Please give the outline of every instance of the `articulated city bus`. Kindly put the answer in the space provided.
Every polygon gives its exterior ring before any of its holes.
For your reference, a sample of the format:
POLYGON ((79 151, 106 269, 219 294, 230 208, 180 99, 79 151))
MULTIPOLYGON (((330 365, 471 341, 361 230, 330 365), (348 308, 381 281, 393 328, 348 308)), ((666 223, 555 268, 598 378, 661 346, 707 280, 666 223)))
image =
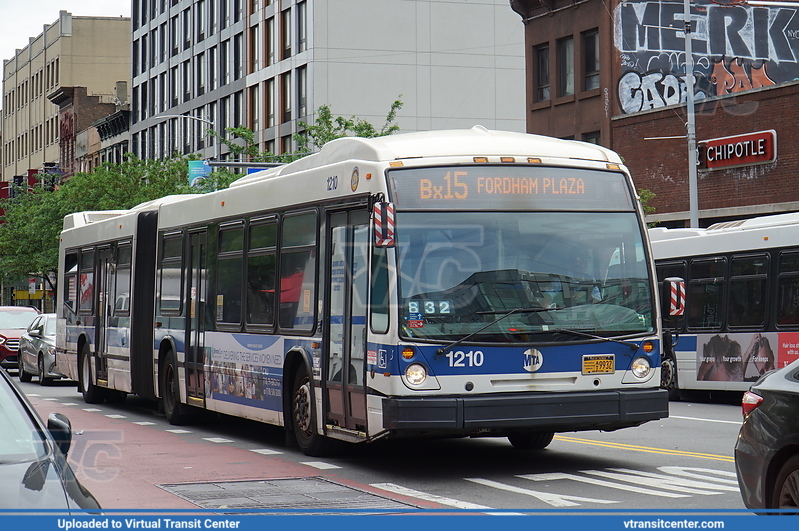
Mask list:
POLYGON ((653 264, 640 208, 629 174, 616 154, 596 145, 516 133, 489 131, 479 126, 468 130, 414 133, 370 139, 344 138, 327 143, 320 152, 290 164, 245 176, 224 190, 206 194, 167 197, 123 211, 77 213, 65 217, 60 249, 58 363, 64 373, 78 380, 86 402, 121 399, 129 392, 160 401, 170 422, 180 424, 202 409, 284 426, 308 455, 322 454, 332 438, 356 443, 407 436, 502 436, 519 448, 544 448, 556 432, 621 429, 668 416, 667 392, 660 388, 661 343, 653 264))
POLYGON ((651 228, 649 234, 655 259, 658 278, 681 277, 686 281, 685 315, 666 319, 665 327, 673 339, 664 349, 663 384, 675 399, 681 390, 706 390, 745 391, 766 371, 784 366, 799 357, 799 213, 790 213, 716 224, 706 229, 677 229, 651 228))

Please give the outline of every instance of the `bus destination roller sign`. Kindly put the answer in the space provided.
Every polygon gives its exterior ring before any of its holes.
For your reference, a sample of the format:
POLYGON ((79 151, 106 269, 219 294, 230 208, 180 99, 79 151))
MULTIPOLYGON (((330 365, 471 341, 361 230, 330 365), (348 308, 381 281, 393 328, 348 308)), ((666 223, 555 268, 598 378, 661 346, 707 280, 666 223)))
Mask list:
POLYGON ((532 166, 472 166, 463 165, 455 167, 415 168, 389 171, 393 187, 393 199, 399 209, 462 210, 504 210, 523 209, 550 210, 601 210, 630 211, 634 209, 624 174, 615 171, 583 170, 576 172, 572 168, 532 166))
POLYGON ((699 169, 706 171, 716 170, 770 163, 776 161, 777 153, 777 140, 776 131, 771 130, 706 140, 699 143, 700 158, 699 169))

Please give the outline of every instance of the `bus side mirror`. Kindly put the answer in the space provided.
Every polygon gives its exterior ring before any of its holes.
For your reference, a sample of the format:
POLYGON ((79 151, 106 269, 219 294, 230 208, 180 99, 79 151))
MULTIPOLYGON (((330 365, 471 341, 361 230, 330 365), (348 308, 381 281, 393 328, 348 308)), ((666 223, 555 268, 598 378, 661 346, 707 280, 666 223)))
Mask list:
POLYGON ((375 203, 373 209, 374 231, 374 247, 387 248, 395 246, 395 212, 393 203, 380 201, 375 203))
POLYGON ((664 318, 675 320, 684 315, 685 311, 686 290, 685 286, 685 282, 682 278, 676 277, 670 277, 663 280, 663 292, 662 303, 664 307, 663 312, 664 318))

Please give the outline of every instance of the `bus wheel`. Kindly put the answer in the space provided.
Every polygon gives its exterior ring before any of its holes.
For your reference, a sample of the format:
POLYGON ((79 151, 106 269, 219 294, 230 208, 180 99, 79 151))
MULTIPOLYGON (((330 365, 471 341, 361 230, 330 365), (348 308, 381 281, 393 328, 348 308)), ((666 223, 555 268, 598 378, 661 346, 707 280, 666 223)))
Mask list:
POLYGON ((103 389, 98 387, 91 382, 90 352, 88 345, 84 344, 81 351, 80 360, 79 382, 83 397, 85 402, 91 404, 101 403, 104 398, 103 393, 103 389))
POLYGON ((165 363, 163 368, 161 385, 163 409, 166 417, 169 422, 174 425, 180 425, 186 422, 186 415, 180 402, 178 375, 176 357, 174 351, 170 350, 167 354, 165 363))
POLYGON ((679 389, 677 383, 677 375, 676 364, 673 357, 670 355, 666 355, 662 357, 661 366, 661 388, 667 389, 670 400, 679 400, 680 396, 679 389))
POLYGON ((311 389, 311 381, 304 364, 301 364, 295 375, 292 388, 291 415, 294 434, 299 447, 306 455, 315 456, 321 456, 326 453, 328 445, 328 439, 315 431, 315 413, 311 389))
POLYGON ((538 450, 546 448, 551 442, 554 436, 554 432, 519 432, 508 436, 509 441, 514 448, 522 450, 538 450))

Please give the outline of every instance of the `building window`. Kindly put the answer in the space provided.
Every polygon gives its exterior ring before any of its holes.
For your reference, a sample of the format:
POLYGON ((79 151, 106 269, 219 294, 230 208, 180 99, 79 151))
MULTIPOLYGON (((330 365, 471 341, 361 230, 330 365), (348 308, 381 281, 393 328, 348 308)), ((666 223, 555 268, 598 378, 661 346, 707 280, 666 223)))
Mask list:
POLYGON ((260 107, 259 86, 255 85, 249 88, 250 93, 249 116, 247 127, 252 131, 259 131, 260 127, 260 107))
POLYGON ((274 48, 274 17, 265 20, 264 48, 265 60, 266 61, 265 66, 269 66, 275 63, 274 48))
POLYGON ((266 82, 265 106, 266 126, 268 128, 275 126, 275 107, 276 109, 275 100, 275 81, 273 77, 266 82))
POLYGON ((600 79, 599 72, 600 68, 599 43, 599 35, 598 30, 593 30, 583 34, 583 54, 584 76, 584 90, 598 89, 600 85, 600 79))
POLYGON ((558 95, 562 97, 574 94, 574 40, 571 36, 558 41, 558 95))
POLYGON ((248 51, 251 58, 251 65, 248 73, 256 72, 260 67, 260 59, 261 48, 259 45, 259 26, 257 25, 250 28, 249 36, 248 51))
POLYGON ((226 40, 221 43, 220 48, 220 59, 219 64, 220 72, 219 76, 220 82, 220 86, 223 86, 229 83, 230 79, 230 41, 226 40))
POLYGON ((582 141, 598 145, 601 145, 600 140, 601 138, 600 131, 591 131, 593 132, 584 133, 582 136, 582 141))
POLYGON ((545 101, 550 100, 550 77, 549 52, 550 50, 548 45, 542 45, 535 48, 535 58, 536 64, 535 68, 536 78, 535 82, 536 88, 536 102, 545 101))
POLYGON ((210 92, 217 88, 218 81, 217 56, 217 47, 213 47, 209 49, 208 54, 209 59, 208 62, 209 80, 209 84, 208 88, 210 92))
POLYGON ((285 123, 291 121, 292 117, 292 107, 291 102, 292 98, 291 85, 291 76, 289 71, 281 76, 281 87, 282 109, 282 118, 281 123, 285 123))
POLYGON ((282 51, 281 60, 286 59, 291 56, 292 51, 291 50, 292 43, 291 42, 291 13, 289 8, 281 13, 281 25, 282 47, 282 51))
POLYGON ((298 119, 302 119, 307 113, 307 66, 302 66, 297 69, 297 87, 298 119))
POLYGON ((240 79, 243 75, 244 52, 243 47, 243 34, 240 33, 234 36, 234 59, 233 70, 234 80, 240 79))
POLYGON ((297 50, 299 54, 307 49, 307 2, 303 1, 297 3, 296 7, 297 11, 297 50))
POLYGON ((183 48, 185 50, 189 49, 191 45, 191 11, 189 7, 182 12, 183 28, 183 33, 184 37, 183 48))
POLYGON ((197 33, 197 41, 199 42, 205 39, 206 35, 206 11, 205 0, 198 0, 196 4, 197 33))
POLYGON ((196 56, 196 68, 197 90, 197 95, 199 96, 205 94, 205 85, 207 77, 205 55, 205 53, 201 53, 196 56))

